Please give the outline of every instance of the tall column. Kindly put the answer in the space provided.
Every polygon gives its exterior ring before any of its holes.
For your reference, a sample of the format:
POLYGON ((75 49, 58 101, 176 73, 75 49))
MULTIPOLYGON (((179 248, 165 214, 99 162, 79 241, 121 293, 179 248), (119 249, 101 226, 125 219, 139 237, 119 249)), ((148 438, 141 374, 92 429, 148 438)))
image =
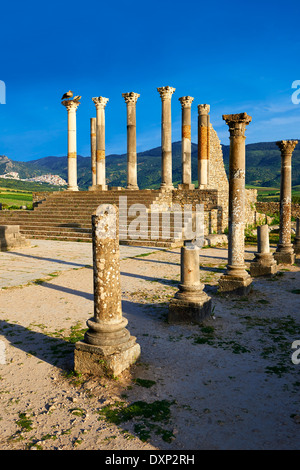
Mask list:
POLYGON ((127 189, 138 190, 137 177, 137 163, 136 140, 136 104, 137 100, 140 96, 139 94, 132 92, 128 93, 123 93, 122 95, 125 100, 127 107, 127 189))
POLYGON ((97 209, 92 218, 93 259, 94 305, 94 317, 87 321, 88 329, 83 340, 75 344, 74 367, 77 372, 99 375, 117 375, 134 363, 140 355, 140 346, 136 343, 136 339, 126 328, 128 322, 122 314, 120 271, 119 234, 118 222, 119 218, 119 212, 117 206, 102 204, 97 209))
POLYGON ((277 263, 274 259, 270 251, 269 240, 269 226, 266 224, 257 227, 257 246, 258 250, 255 254, 255 258, 250 264, 250 273, 252 277, 265 276, 271 276, 277 273, 277 263))
POLYGON ((105 159, 105 108, 107 103, 110 99, 100 96, 100 97, 91 98, 95 104, 96 108, 96 189, 101 190, 107 190, 106 180, 105 159))
POLYGON ((67 190, 72 191, 78 191, 77 178, 77 153, 76 130, 76 111, 80 103, 79 100, 62 100, 62 105, 66 107, 68 114, 68 185, 67 190))
POLYGON ((172 95, 175 91, 175 88, 168 86, 164 87, 157 88, 160 95, 162 102, 161 136, 162 158, 162 168, 161 185, 161 189, 174 189, 172 182, 172 152, 171 123, 171 101, 172 95))
POLYGON ((199 104, 198 107, 198 186, 200 190, 206 188, 209 182, 209 154, 210 150, 209 146, 210 132, 210 120, 209 116, 210 106, 207 104, 199 104))
POLYGON ((192 177, 191 154, 191 107, 194 97, 187 96, 179 98, 182 109, 182 184, 178 185, 178 189, 194 189, 195 186, 192 183, 192 177))
POLYGON ((293 264, 295 261, 295 256, 292 243, 291 242, 291 201, 292 179, 292 168, 291 163, 293 150, 299 141, 288 140, 286 141, 282 140, 275 143, 281 151, 281 177, 280 200, 280 218, 279 241, 274 257, 279 265, 280 263, 287 264, 293 264))
POLYGON ((92 187, 96 187, 96 118, 90 118, 90 137, 91 157, 91 163, 92 183, 92 187))
POLYGON ((237 114, 223 115, 223 118, 229 127, 230 137, 229 176, 229 208, 228 257, 227 272, 219 279, 219 291, 244 295, 249 292, 252 279, 245 269, 244 254, 244 235, 245 201, 245 134, 246 126, 251 122, 252 118, 245 113, 237 114))

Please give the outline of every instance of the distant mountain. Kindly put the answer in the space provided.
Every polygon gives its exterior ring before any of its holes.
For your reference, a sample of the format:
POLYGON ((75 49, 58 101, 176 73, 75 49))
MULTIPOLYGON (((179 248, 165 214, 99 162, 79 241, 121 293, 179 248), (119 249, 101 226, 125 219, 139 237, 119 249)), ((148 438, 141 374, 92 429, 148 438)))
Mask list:
MULTIPOLYGON (((258 186, 274 186, 279 187, 281 162, 280 151, 274 142, 246 144, 246 184, 258 186)), ((0 175, 6 172, 15 171, 19 173, 20 178, 28 178, 49 173, 58 175, 67 181, 67 157, 59 157, 51 156, 26 162, 20 162, 14 161, 5 156, 0 156, 0 175)), ((138 169, 138 182, 140 189, 151 188, 158 188, 161 181, 161 148, 157 147, 137 154, 138 169)), ((106 174, 108 184, 112 186, 126 186, 127 176, 127 154, 114 154, 106 156, 106 174)), ((90 157, 77 156, 78 186, 82 189, 87 189, 91 184, 91 166, 90 157)), ((173 180, 174 184, 181 182, 181 142, 172 143, 173 162, 173 180)), ((292 161, 293 169, 293 185, 300 185, 300 144, 294 150, 292 161)), ((192 142, 192 180, 197 182, 197 145, 192 142)), ((225 168, 228 172, 229 156, 229 145, 222 145, 225 168)))

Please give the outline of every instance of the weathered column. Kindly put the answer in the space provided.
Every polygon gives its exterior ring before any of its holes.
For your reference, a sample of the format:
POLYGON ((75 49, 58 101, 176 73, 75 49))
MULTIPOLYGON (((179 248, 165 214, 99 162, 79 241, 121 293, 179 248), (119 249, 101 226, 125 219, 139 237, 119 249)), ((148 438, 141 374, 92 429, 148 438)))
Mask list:
POLYGON ((255 258, 250 264, 250 274, 252 277, 265 276, 271 276, 277 273, 277 263, 274 259, 270 251, 269 240, 269 226, 266 224, 257 227, 257 246, 258 250, 255 254, 255 258))
POLYGON ((170 302, 169 306, 168 321, 171 323, 201 323, 205 318, 211 314, 211 299, 204 291, 204 286, 200 281, 199 258, 200 250, 198 246, 194 245, 190 245, 181 247, 181 280, 178 291, 170 302))
POLYGON ((292 243, 291 242, 291 199, 292 177, 292 168, 291 163, 293 150, 299 141, 286 140, 275 142, 281 151, 281 177, 280 200, 280 218, 279 241, 274 257, 279 265, 280 263, 287 264, 293 264, 295 261, 295 256, 292 243))
POLYGON ((92 187, 93 189, 96 185, 96 118, 90 118, 90 137, 91 157, 91 163, 92 183, 92 187))
POLYGON ((169 86, 165 87, 161 87, 157 89, 160 95, 162 102, 161 136, 162 158, 162 164, 161 189, 174 189, 172 181, 172 142, 171 133, 172 129, 171 120, 171 101, 172 95, 176 89, 169 86))
POLYGON ((192 177, 191 154, 191 106, 194 98, 189 96, 178 98, 181 103, 182 111, 182 173, 182 184, 178 185, 178 189, 194 189, 195 186, 192 183, 192 177))
POLYGON ((107 103, 110 99, 100 96, 100 97, 91 98, 95 104, 96 108, 96 190, 107 190, 106 180, 105 157, 105 108, 107 103))
POLYGON ((252 118, 245 113, 237 114, 223 115, 223 118, 229 127, 230 137, 229 176, 229 207, 228 230, 228 258, 227 271, 219 280, 219 292, 225 292, 244 295, 249 292, 252 279, 245 269, 244 254, 244 234, 245 190, 245 134, 246 126, 251 122, 252 118))
POLYGON ((123 93, 122 95, 125 100, 127 107, 127 189, 138 190, 139 188, 137 182, 137 163, 136 140, 136 104, 137 100, 140 96, 139 94, 132 92, 128 93, 123 93))
POLYGON ((79 100, 64 100, 61 105, 65 106, 68 112, 68 185, 67 190, 72 191, 78 191, 77 178, 77 153, 76 130, 76 111, 80 103, 79 100))
POLYGON ((99 375, 117 375, 136 361, 140 354, 140 346, 136 342, 136 338, 132 336, 126 328, 128 322, 122 314, 120 274, 119 233, 118 221, 119 217, 117 206, 103 204, 98 207, 92 218, 93 255, 94 283, 94 317, 87 321, 88 328, 83 341, 76 343, 75 348, 74 367, 77 372, 99 375))
POLYGON ((209 156, 210 150, 209 146, 210 134, 210 120, 209 116, 210 106, 207 104, 199 104, 198 107, 198 185, 199 189, 206 188, 209 182, 209 156))
POLYGON ((300 254, 300 218, 297 218, 296 221, 296 232, 294 242, 294 252, 296 255, 300 254))

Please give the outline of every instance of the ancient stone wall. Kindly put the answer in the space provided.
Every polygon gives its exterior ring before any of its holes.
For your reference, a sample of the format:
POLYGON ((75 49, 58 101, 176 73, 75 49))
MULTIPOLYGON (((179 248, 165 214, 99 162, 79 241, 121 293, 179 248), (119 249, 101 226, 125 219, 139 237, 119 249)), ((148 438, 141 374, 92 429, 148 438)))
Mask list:
POLYGON ((217 134, 210 123, 210 141, 209 164, 209 168, 208 170, 209 174, 208 185, 207 189, 218 189, 219 191, 223 191, 228 192, 228 180, 225 169, 223 159, 223 154, 221 144, 217 134))
MULTIPOLYGON (((256 210, 260 213, 262 213, 270 215, 274 215, 279 214, 280 210, 280 203, 278 202, 256 202, 256 210)), ((295 203, 291 205, 291 213, 292 217, 296 217, 294 218, 300 217, 300 204, 295 203)))

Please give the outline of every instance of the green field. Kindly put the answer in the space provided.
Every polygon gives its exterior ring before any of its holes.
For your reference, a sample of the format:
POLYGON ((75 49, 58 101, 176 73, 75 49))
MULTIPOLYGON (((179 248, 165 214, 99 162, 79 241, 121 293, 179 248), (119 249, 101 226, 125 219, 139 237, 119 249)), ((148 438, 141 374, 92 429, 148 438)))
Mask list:
POLYGON ((22 206, 27 206, 28 210, 32 208, 32 192, 28 191, 23 191, 9 190, 5 188, 0 188, 0 203, 2 203, 3 209, 18 209, 22 206))
MULTIPOLYGON (((279 202, 280 198, 280 188, 274 187, 262 187, 250 185, 246 185, 246 188, 251 189, 256 189, 257 191, 257 200, 259 201, 270 202, 274 201, 275 202, 279 202)), ((292 191, 292 198, 293 202, 300 202, 300 185, 296 185, 298 186, 293 186, 292 191)))

